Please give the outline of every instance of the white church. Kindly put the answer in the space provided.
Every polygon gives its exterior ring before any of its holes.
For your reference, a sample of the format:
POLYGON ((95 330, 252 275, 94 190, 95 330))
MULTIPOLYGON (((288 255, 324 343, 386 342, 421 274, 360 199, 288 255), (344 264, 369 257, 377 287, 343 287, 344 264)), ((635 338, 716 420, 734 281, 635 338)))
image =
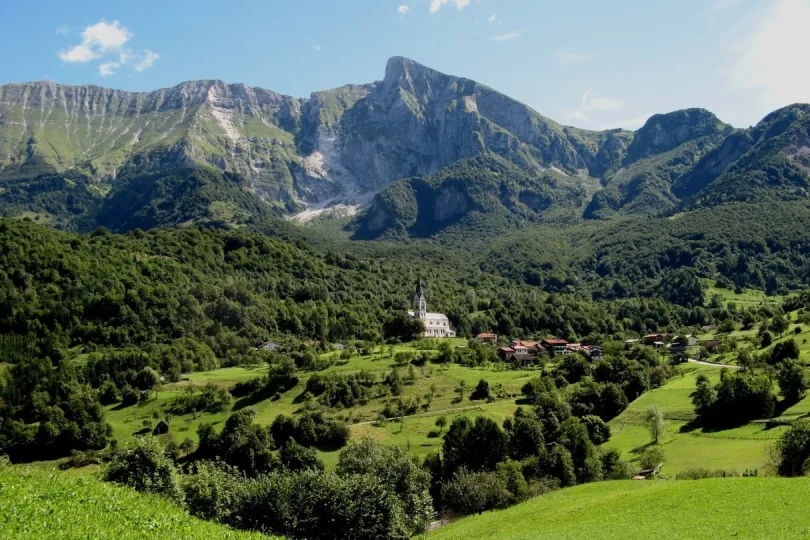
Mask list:
POLYGON ((456 337, 456 333, 446 315, 439 313, 432 313, 427 311, 427 303, 423 283, 420 277, 418 282, 416 291, 413 297, 413 303, 414 311, 408 311, 409 316, 420 319, 424 326, 423 337, 434 338, 449 338, 456 337))

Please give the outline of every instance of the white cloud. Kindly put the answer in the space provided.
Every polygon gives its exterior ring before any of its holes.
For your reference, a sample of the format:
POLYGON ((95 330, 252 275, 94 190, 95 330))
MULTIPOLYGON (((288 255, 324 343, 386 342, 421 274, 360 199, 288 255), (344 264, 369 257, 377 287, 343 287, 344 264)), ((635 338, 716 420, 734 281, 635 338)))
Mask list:
POLYGON ((511 32, 503 34, 493 36, 489 38, 489 41, 494 42, 506 41, 515 39, 520 37, 526 30, 526 28, 522 28, 511 32))
POLYGON ((92 50, 88 46, 80 44, 73 47, 66 51, 60 51, 59 56, 62 61, 73 63, 86 63, 99 57, 100 55, 92 50))
POLYGON ((114 75, 119 69, 121 64, 117 62, 104 62, 99 65, 99 74, 103 77, 114 75))
POLYGON ((556 61, 560 64, 568 66, 584 64, 596 57, 596 54, 582 51, 558 51, 554 53, 556 61))
MULTIPOLYGON (((103 19, 98 22, 85 28, 82 32, 82 39, 80 43, 68 49, 59 52, 59 56, 62 61, 70 63, 85 63, 95 60, 102 60, 98 66, 100 75, 104 77, 116 74, 123 65, 131 64, 135 71, 141 72, 149 68, 160 58, 158 54, 148 49, 141 51, 134 51, 124 47, 132 37, 132 33, 116 19, 110 23, 103 19)), ((67 33, 67 27, 61 27, 56 30, 58 34, 67 33)))
POLYGON ((496 14, 493 13, 487 20, 488 23, 493 23, 497 21, 497 19, 496 14))
POLYGON ((68 34, 70 30, 68 26, 62 26, 58 27, 55 32, 56 35, 66 35, 68 34))
POLYGON ((451 2, 454 3, 459 11, 462 10, 470 4, 472 0, 431 0, 430 7, 430 13, 436 13, 442 6, 451 2))
POLYGON ((749 36, 731 49, 732 59, 728 72, 730 88, 737 90, 751 90, 756 92, 764 107, 769 110, 797 102, 810 102, 810 71, 804 68, 805 35, 807 22, 810 18, 810 3, 805 0, 777 0, 766 9, 757 19, 756 23, 749 36))
POLYGON ((589 120, 592 113, 597 112, 614 111, 621 110, 624 105, 621 101, 613 98, 600 96, 596 95, 592 89, 587 89, 584 93, 581 98, 579 107, 572 109, 562 109, 570 119, 583 122, 589 120))
POLYGON ((159 54, 153 52, 153 51, 146 49, 143 53, 138 59, 133 66, 136 71, 142 72, 151 67, 160 58, 159 54))
POLYGON ((401 4, 397 9, 397 10, 401 15, 405 15, 407 14, 409 10, 409 6, 406 4, 401 4))
POLYGON ((59 53, 60 59, 66 62, 73 62, 84 63, 100 57, 109 50, 120 50, 133 35, 116 20, 109 24, 103 19, 96 24, 86 27, 82 33, 82 42, 67 50, 59 53))

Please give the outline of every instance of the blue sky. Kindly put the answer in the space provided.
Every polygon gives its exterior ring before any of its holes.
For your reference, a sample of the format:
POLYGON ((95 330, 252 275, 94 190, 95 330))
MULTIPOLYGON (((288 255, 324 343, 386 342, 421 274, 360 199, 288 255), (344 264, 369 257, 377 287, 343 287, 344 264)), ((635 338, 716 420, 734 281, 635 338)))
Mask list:
POLYGON ((810 27, 810 0, 693 0, 669 1, 629 0, 598 1, 496 0, 247 0, 185 2, 141 0, 137 2, 2 0, 0 4, 0 83, 49 79, 66 84, 93 84, 130 90, 147 90, 170 86, 185 80, 213 78, 259 86, 299 97, 340 85, 380 80, 389 56, 403 55, 446 73, 473 78, 532 106, 538 112, 565 124, 597 129, 612 127, 637 128, 650 114, 688 107, 705 107, 739 128, 750 125, 775 108, 797 101, 810 101, 810 74, 804 58, 806 28, 810 27))

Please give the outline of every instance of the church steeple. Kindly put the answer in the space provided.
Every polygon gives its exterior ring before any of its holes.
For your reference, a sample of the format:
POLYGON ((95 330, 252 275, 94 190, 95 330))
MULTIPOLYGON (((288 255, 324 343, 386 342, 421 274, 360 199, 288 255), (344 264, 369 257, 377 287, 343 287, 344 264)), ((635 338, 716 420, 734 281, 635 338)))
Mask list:
POLYGON ((420 276, 417 283, 416 291, 413 298, 414 313, 418 318, 423 319, 426 317, 427 305, 426 297, 424 291, 424 283, 420 276))

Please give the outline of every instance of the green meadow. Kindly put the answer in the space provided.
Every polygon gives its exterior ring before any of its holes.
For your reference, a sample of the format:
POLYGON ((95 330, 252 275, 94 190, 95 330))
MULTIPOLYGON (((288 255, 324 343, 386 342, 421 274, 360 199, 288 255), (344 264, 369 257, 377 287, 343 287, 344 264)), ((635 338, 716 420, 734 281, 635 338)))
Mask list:
POLYGON ((125 540, 149 538, 153 540, 196 539, 271 539, 269 536, 232 530, 222 525, 192 517, 179 507, 159 496, 139 493, 130 488, 100 481, 91 474, 71 475, 44 467, 24 466, 0 466, 0 535, 4 540, 29 539, 91 539, 112 538, 125 540))
POLYGON ((488 512, 462 519, 438 529, 426 536, 430 540, 460 540, 489 538, 501 540, 572 539, 661 539, 710 538, 797 539, 810 537, 810 522, 806 519, 810 508, 810 478, 714 478, 702 480, 668 481, 618 481, 587 484, 550 493, 505 510, 488 512))
MULTIPOLYGON (((513 413, 522 387, 527 381, 538 374, 540 370, 509 370, 498 364, 472 368, 453 364, 438 364, 429 362, 422 367, 399 367, 403 378, 411 374, 415 377, 406 383, 402 395, 370 399, 368 403, 341 410, 325 409, 330 414, 340 418, 349 424, 353 436, 367 436, 386 443, 399 445, 421 456, 441 446, 442 440, 434 423, 439 416, 446 416, 449 422, 458 415, 486 415, 500 422, 513 413), (401 399, 424 399, 427 394, 433 395, 428 409, 404 418, 381 421, 380 416, 386 402, 401 399), (491 403, 469 400, 470 393, 481 379, 487 380, 498 399, 491 403), (464 400, 459 400, 458 388, 464 386, 464 400)), ((190 386, 201 387, 211 383, 220 388, 230 389, 237 383, 265 375, 267 366, 254 367, 232 367, 184 375, 180 382, 163 385, 151 394, 147 401, 128 407, 117 405, 107 407, 107 420, 113 427, 115 439, 125 444, 149 426, 164 418, 172 402, 190 386)), ((375 349, 370 355, 355 355, 345 360, 339 360, 339 353, 331 352, 322 356, 334 356, 335 364, 318 373, 350 373, 364 370, 374 373, 379 380, 395 368, 394 355, 399 352, 422 353, 415 343, 375 349)), ((267 399, 248 405, 256 411, 256 422, 267 426, 280 414, 293 415, 306 411, 306 404, 300 400, 311 372, 301 372, 299 384, 276 399, 267 399)), ((186 438, 197 440, 196 430, 202 422, 210 423, 220 428, 232 411, 243 405, 235 399, 227 409, 216 413, 205 412, 170 416, 171 434, 179 442, 186 438)), ((338 452, 320 452, 321 458, 329 466, 336 462, 338 452)), ((453 344, 458 346, 467 342, 456 339, 453 344)))
MULTIPOLYGON (((772 422, 757 421, 732 429, 709 431, 689 424, 695 417, 690 397, 695 388, 696 376, 701 373, 707 375, 712 382, 717 382, 721 368, 691 364, 679 366, 679 374, 662 387, 643 394, 616 418, 609 422, 612 438, 602 447, 618 449, 624 458, 631 461, 637 460, 641 452, 653 442, 644 422, 644 415, 649 406, 656 405, 663 411, 666 422, 666 432, 660 443, 664 456, 663 475, 673 476, 685 470, 699 468, 724 470, 741 474, 747 470, 758 470, 760 475, 768 472, 769 450, 780 436, 788 429, 786 425, 776 425, 772 422)), ((810 412, 810 398, 805 398, 783 413, 786 420, 795 419, 810 412)))

